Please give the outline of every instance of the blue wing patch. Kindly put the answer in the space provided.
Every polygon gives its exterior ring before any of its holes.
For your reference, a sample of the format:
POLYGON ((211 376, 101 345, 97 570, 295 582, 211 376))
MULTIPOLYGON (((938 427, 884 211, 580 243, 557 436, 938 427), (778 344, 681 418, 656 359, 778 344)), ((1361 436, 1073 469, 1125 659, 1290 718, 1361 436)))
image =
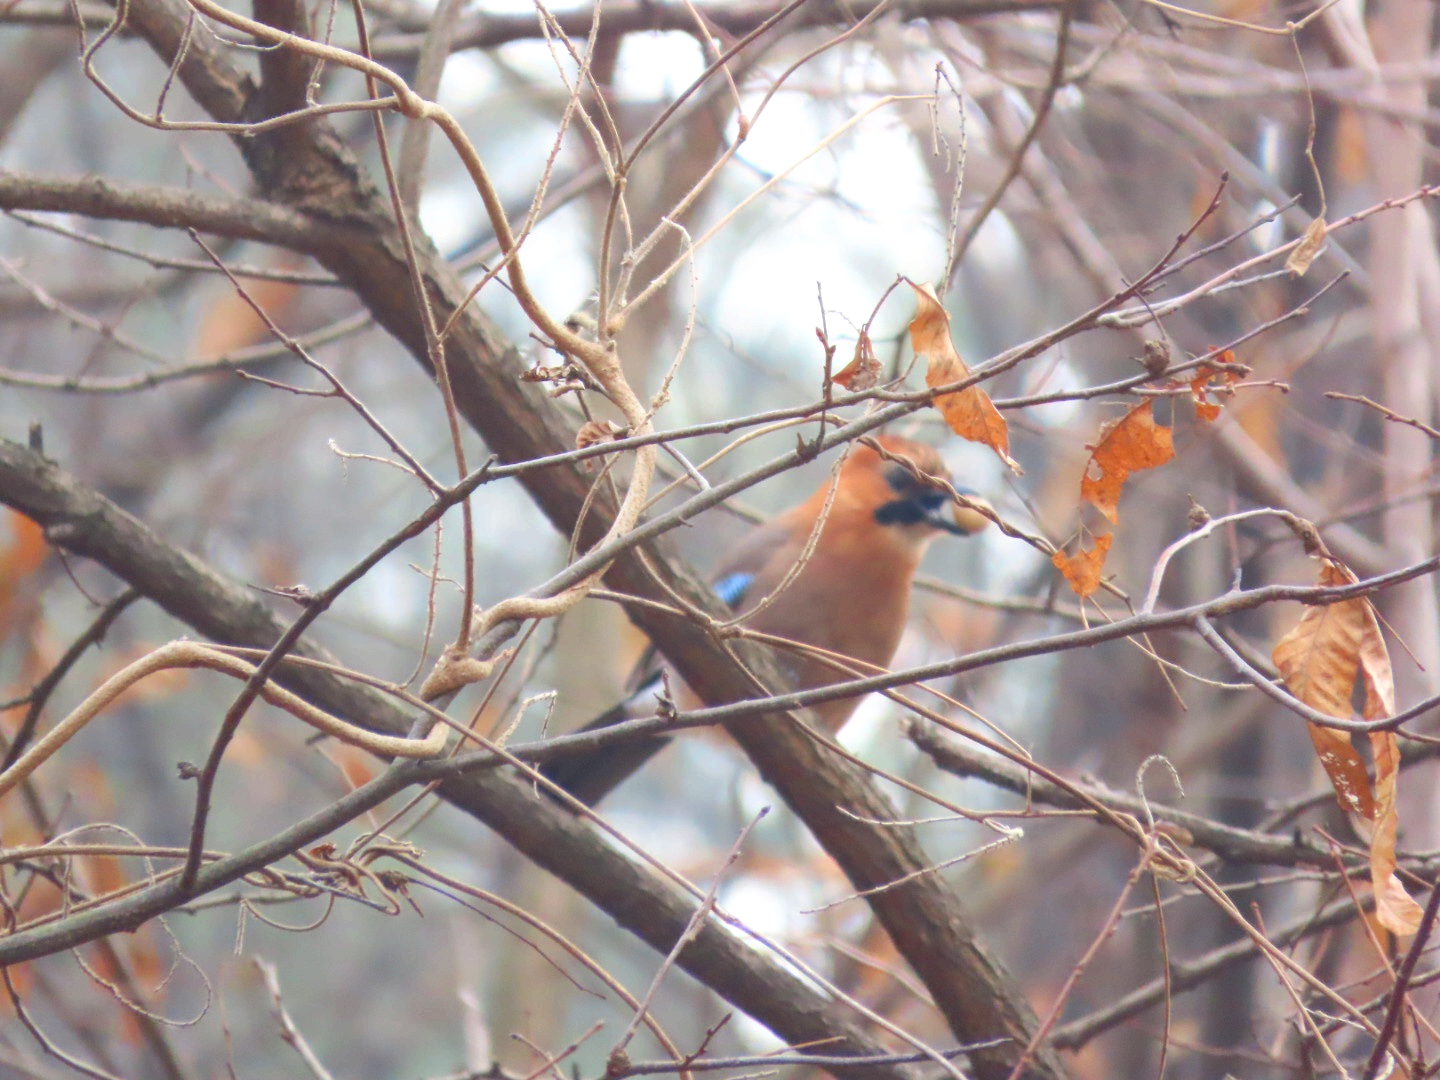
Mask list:
POLYGON ((738 608, 743 600, 746 592, 756 576, 748 572, 732 572, 721 577, 714 584, 713 588, 717 595, 729 606, 733 608, 738 608))

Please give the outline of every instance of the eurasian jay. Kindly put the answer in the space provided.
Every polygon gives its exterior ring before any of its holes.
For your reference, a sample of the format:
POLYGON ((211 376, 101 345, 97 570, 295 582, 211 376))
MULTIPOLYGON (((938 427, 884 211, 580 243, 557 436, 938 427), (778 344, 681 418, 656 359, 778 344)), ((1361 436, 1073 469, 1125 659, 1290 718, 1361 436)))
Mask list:
MULTIPOLYGON (((955 501, 945 486, 951 479, 937 451, 899 436, 881 435, 852 446, 837 476, 799 505, 751 531, 714 577, 715 593, 741 615, 740 622, 749 629, 827 651, 842 663, 852 659, 863 675, 889 665, 905 627, 913 578, 930 541, 943 532, 967 536, 983 529, 989 520, 978 510, 955 501), (808 558, 803 556, 823 515, 823 523, 808 558)), ((553 759, 541 768, 546 776, 586 804, 595 804, 669 741, 666 735, 553 759)), ((586 732, 655 713, 663 672, 652 649, 640 666, 633 695, 585 726, 586 732)), ((778 658, 794 689, 811 689, 854 678, 806 652, 785 650, 778 658)), ((857 697, 817 704, 810 713, 827 732, 836 733, 855 711, 857 697)), ((701 704, 692 692, 671 679, 676 706, 684 710, 701 704)))

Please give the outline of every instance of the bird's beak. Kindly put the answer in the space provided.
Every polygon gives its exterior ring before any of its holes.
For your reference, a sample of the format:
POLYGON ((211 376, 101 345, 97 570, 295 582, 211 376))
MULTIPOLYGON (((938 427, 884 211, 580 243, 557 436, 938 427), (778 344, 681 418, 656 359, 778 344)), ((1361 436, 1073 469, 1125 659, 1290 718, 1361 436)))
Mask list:
POLYGON ((958 535, 973 535, 983 530, 990 525, 994 512, 988 501, 967 489, 957 488, 957 493, 962 497, 962 501, 952 503, 947 507, 941 507, 932 520, 936 526, 948 532, 958 535), (949 510, 949 517, 942 516, 949 510))

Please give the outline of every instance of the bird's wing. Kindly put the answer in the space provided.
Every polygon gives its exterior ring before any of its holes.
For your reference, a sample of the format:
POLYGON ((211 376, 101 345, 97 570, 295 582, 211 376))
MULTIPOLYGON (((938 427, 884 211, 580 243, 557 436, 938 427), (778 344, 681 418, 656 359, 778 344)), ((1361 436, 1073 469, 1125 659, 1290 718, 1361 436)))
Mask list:
MULTIPOLYGON (((782 549, 792 545, 787 544, 790 530, 776 519, 755 527, 741 539, 729 556, 721 563, 711 580, 712 587, 718 597, 730 608, 740 611, 759 598, 751 592, 756 580, 774 581, 774 567, 782 549)), ((653 644, 646 648, 632 670, 626 684, 629 696, 642 698, 654 691, 659 685, 661 661, 658 651, 653 644)))
POLYGON ((712 586, 720 598, 734 610, 740 611, 762 598, 752 588, 758 582, 764 587, 772 587, 798 557, 809 535, 797 536, 787 514, 758 526, 746 534, 718 569, 712 580, 712 586))

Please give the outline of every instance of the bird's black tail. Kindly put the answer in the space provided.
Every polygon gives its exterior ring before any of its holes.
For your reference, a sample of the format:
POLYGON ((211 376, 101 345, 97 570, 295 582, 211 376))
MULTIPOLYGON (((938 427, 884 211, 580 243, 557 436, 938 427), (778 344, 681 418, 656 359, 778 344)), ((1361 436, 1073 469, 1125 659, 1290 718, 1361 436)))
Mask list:
MULTIPOLYGON (((668 735, 656 735, 586 751, 580 751, 554 758, 539 765, 541 774, 587 806, 594 806, 668 744, 672 737, 668 735)), ((598 731, 647 713, 635 713, 632 698, 618 704, 583 727, 580 732, 598 731)))

